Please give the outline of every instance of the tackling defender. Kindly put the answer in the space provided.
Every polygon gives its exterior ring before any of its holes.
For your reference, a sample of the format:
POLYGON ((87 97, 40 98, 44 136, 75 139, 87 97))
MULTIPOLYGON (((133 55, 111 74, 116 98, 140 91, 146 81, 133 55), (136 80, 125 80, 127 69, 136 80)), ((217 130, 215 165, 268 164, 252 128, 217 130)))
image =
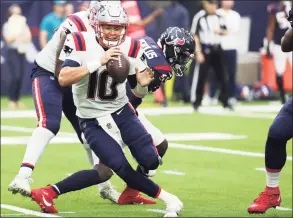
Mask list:
MULTIPOLYGON (((279 187, 280 175, 281 171, 285 164, 287 155, 286 152, 286 145, 289 140, 293 138, 293 126, 292 122, 293 118, 293 101, 292 96, 283 106, 271 125, 269 129, 265 147, 265 155, 266 177, 266 186, 265 190, 261 193, 248 208, 248 213, 264 213, 270 208, 274 208, 280 205, 282 201, 279 187)), ((288 19, 291 24, 291 28, 287 31, 282 39, 281 44, 283 52, 293 52, 293 9, 291 9, 288 19)))
MULTIPOLYGON (((67 57, 60 72, 59 81, 61 85, 68 85, 73 84, 73 90, 74 102, 77 107, 77 112, 84 135, 91 148, 104 164, 109 167, 132 188, 143 192, 153 197, 163 200, 167 206, 167 212, 164 216, 177 216, 183 206, 182 202, 175 196, 163 190, 142 174, 133 170, 125 157, 121 147, 123 143, 127 144, 132 154, 143 169, 148 170, 155 170, 161 162, 156 149, 153 145, 151 136, 146 131, 138 119, 132 107, 128 102, 125 86, 126 82, 118 83, 110 76, 105 65, 108 61, 121 53, 130 56, 131 66, 128 79, 133 92, 138 96, 146 95, 148 90, 146 87, 151 81, 148 75, 149 71, 140 59, 136 51, 136 46, 131 46, 131 39, 125 36, 128 19, 127 15, 122 7, 117 5, 109 5, 101 8, 95 17, 106 11, 103 23, 101 19, 94 24, 97 35, 90 33, 75 33, 68 35, 64 47, 67 57), (110 17, 111 21, 105 22, 110 17), (137 70, 135 75, 134 66, 137 70)), ((53 199, 72 190, 68 190, 69 184, 76 183, 75 191, 108 180, 104 175, 112 176, 111 169, 99 168, 96 170, 85 170, 76 173, 55 185, 44 188, 32 190, 32 199, 38 203, 45 212, 58 212, 53 205, 53 199), (106 174, 101 171, 108 170, 106 174)))

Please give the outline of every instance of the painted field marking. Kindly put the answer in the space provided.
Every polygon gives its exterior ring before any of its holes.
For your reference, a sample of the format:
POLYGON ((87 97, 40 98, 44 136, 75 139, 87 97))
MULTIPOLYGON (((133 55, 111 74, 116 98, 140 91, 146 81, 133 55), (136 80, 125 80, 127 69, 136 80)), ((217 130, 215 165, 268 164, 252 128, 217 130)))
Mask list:
MULTIPOLYGON (((205 133, 168 133, 164 134, 167 140, 170 141, 191 141, 212 140, 239 140, 247 138, 247 136, 243 135, 236 135, 227 133, 207 132, 205 133)), ((79 143, 79 139, 75 133, 65 132, 59 132, 56 137, 54 137, 50 143, 54 144, 75 143, 79 143)), ((2 145, 6 145, 27 144, 30 138, 30 136, 7 136, 9 137, 2 136, 1 139, 1 143, 2 145)), ((1 130, 11 131, 18 132, 23 132, 30 133, 34 131, 34 129, 32 128, 13 126, 2 125, 1 130)))
POLYGON ((264 168, 256 168, 257 172, 258 171, 266 172, 266 169, 264 168))
POLYGON ((184 176, 186 174, 183 172, 181 172, 169 170, 163 170, 165 171, 161 171, 166 174, 181 176, 184 176))
MULTIPOLYGON (((261 113, 265 113, 277 113, 283 105, 237 105, 234 112, 225 111, 221 106, 204 106, 199 109, 199 113, 216 115, 231 116, 245 117, 252 118, 258 118, 273 119, 276 115, 264 114, 261 113), (260 113, 254 113, 259 111, 260 113)), ((167 108, 139 108, 137 111, 142 112, 146 115, 153 116, 172 114, 190 114, 194 113, 192 107, 171 107, 167 108)), ((1 110, 1 118, 36 118, 36 112, 33 110, 23 110, 17 111, 1 110)))
POLYGON ((277 210, 286 211, 292 211, 292 209, 291 208, 277 207, 276 208, 277 210))
POLYGON ((32 215, 40 217, 62 217, 60 216, 51 214, 43 213, 27 209, 14 206, 5 204, 0 204, 1 208, 10 210, 18 212, 25 214, 32 215))
MULTIPOLYGON (((218 148, 205 146, 195 145, 190 145, 173 143, 169 143, 169 147, 182 149, 191 150, 209 151, 210 152, 223 153, 235 155, 246 156, 255 157, 259 157, 264 158, 264 154, 262 153, 251 152, 236 150, 227 149, 223 148, 218 148)), ((292 162, 292 156, 287 156, 287 160, 291 160, 292 162)))
POLYGON ((165 210, 155 209, 147 209, 147 211, 159 213, 164 214, 167 212, 165 210))

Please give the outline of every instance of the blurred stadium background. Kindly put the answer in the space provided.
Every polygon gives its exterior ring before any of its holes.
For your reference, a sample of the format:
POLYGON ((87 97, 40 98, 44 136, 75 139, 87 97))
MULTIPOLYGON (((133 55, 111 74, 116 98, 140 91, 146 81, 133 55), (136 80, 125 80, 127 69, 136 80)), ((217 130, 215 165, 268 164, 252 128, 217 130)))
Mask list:
MULTIPOLYGON (((165 88, 168 107, 162 107, 163 98, 159 92, 146 98, 140 110, 145 112, 147 118, 165 134, 170 144, 170 148, 162 166, 154 179, 166 189, 177 195, 184 203, 183 216, 199 216, 240 217, 249 216, 246 211, 248 206, 265 185, 264 162, 264 148, 267 131, 273 119, 281 107, 277 87, 273 60, 267 57, 263 51, 263 40, 266 34, 268 1, 236 1, 234 8, 241 16, 240 30, 237 35, 239 41, 236 78, 237 86, 235 112, 225 111, 209 97, 208 88, 204 99, 203 106, 198 113, 194 113, 189 102, 189 94, 193 73, 193 65, 190 66, 190 72, 182 79, 168 81, 165 88)), ((25 145, 37 123, 31 93, 30 70, 35 57, 40 49, 39 33, 42 19, 53 10, 54 1, 1 1, 1 29, 7 20, 8 8, 13 4, 19 4, 26 19, 33 39, 25 53, 25 63, 21 91, 22 108, 9 108, 8 91, 11 78, 6 61, 6 46, 1 36, 1 217, 43 215, 31 214, 31 210, 38 211, 38 207, 32 202, 19 196, 13 196, 7 190, 7 186, 17 172, 25 150, 25 145), (18 208, 28 209, 22 211, 18 208)), ((89 168, 85 154, 68 121, 64 118, 60 132, 47 149, 33 175, 35 181, 31 187, 38 187, 55 182, 80 169, 89 168)), ((159 216, 164 206, 160 204, 153 206, 117 206, 101 199, 97 194, 97 186, 85 190, 67 195, 56 201, 57 207, 61 212, 60 216, 90 216, 94 217, 117 216, 159 216)), ((163 12, 148 25, 142 28, 145 33, 156 40, 163 30, 170 26, 179 26, 179 21, 170 17, 170 21, 164 23, 164 13, 175 14, 179 7, 173 7, 172 1, 145 1, 136 0, 134 9, 137 14, 130 15, 142 20, 158 8, 163 8, 163 12)), ((263 217, 292 217, 292 146, 287 146, 288 159, 281 178, 281 187, 283 202, 282 207, 276 210, 270 209, 263 217)), ((201 1, 186 0, 175 3, 179 4, 187 19, 184 28, 190 28, 194 16, 201 8, 201 1)), ((292 91, 292 68, 288 65, 284 78, 285 89, 289 96, 292 91)), ((65 4, 72 4, 74 12, 87 9, 88 1, 70 1, 65 4)), ((123 183, 115 175, 113 182, 119 191, 123 189, 123 183)), ((125 5, 130 1, 124 0, 125 5)))

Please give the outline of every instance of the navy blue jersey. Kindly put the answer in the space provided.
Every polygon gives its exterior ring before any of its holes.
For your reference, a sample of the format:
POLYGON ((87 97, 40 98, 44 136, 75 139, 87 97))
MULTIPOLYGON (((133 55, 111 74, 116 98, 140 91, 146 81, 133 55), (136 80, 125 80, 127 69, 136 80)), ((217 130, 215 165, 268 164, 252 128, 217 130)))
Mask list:
POLYGON ((276 18, 276 26, 274 34, 274 39, 273 39, 276 44, 281 44, 281 39, 284 35, 287 29, 290 28, 290 24, 287 19, 288 15, 289 15, 289 11, 291 8, 291 2, 289 1, 281 1, 279 2, 275 2, 268 5, 267 9, 268 13, 274 15, 276 18))
MULTIPOLYGON (((172 70, 165 57, 162 51, 155 41, 151 38, 147 36, 140 39, 141 47, 141 48, 144 52, 143 53, 142 59, 154 72, 154 79, 148 87, 148 90, 153 92, 157 90, 161 85, 163 83, 172 78, 172 70)), ((142 103, 142 99, 137 97, 132 94, 129 84, 127 84, 127 93, 129 100, 133 106, 135 108, 136 108, 142 103)))

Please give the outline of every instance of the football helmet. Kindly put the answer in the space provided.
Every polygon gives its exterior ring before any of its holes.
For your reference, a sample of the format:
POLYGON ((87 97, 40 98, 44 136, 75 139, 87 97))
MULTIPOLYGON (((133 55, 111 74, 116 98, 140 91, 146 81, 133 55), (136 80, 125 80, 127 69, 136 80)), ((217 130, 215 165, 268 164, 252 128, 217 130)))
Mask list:
POLYGON ((126 30, 129 24, 129 19, 127 14, 125 10, 121 5, 122 4, 115 4, 111 3, 109 4, 97 4, 93 7, 91 8, 90 15, 90 24, 94 29, 97 35, 98 40, 100 44, 104 47, 111 48, 109 47, 117 46, 122 43, 125 39, 126 34, 126 30), (109 40, 108 38, 103 31, 102 25, 117 26, 124 27, 120 35, 117 35, 117 40, 109 40))
POLYGON ((194 56, 195 46, 195 42, 193 36, 187 31, 182 28, 174 27, 170 27, 162 34, 157 43, 161 48, 165 56, 167 61, 170 65, 175 73, 176 76, 181 76, 186 72, 187 68, 186 66, 191 62, 194 56))

